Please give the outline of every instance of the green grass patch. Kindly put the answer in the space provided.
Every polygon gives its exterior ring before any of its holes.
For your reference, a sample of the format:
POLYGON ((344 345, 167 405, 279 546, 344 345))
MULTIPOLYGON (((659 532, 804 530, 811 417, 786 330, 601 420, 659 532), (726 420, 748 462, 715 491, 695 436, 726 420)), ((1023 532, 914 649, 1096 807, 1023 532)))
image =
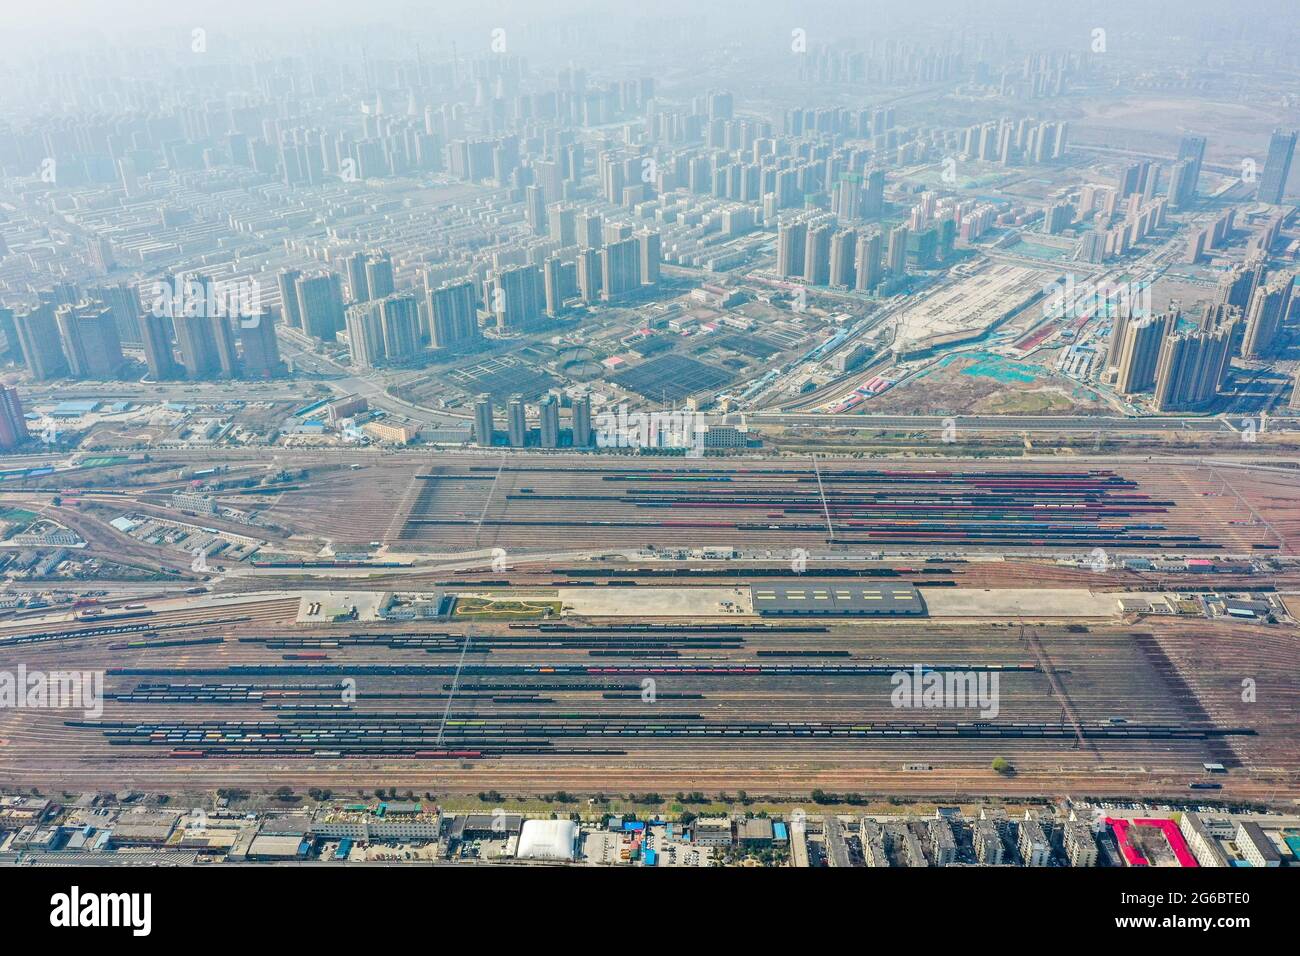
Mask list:
POLYGON ((563 607, 559 600, 510 600, 474 597, 458 597, 453 611, 456 618, 501 620, 535 620, 559 616, 563 607))

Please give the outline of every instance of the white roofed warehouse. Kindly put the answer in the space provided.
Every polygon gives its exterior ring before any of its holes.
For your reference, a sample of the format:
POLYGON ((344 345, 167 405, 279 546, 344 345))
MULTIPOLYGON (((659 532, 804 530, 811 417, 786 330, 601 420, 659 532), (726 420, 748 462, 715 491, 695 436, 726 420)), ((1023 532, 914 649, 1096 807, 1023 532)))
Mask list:
POLYGON ((578 834, 578 825, 571 820, 527 820, 523 824, 518 843, 517 858, 522 859, 552 861, 571 861, 575 859, 578 834))

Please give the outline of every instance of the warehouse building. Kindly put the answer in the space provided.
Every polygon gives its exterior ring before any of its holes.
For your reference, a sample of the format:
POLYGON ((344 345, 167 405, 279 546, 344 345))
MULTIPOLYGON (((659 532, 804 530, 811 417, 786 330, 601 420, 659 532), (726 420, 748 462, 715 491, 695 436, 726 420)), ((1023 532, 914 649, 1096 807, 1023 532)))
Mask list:
POLYGON ((809 582, 755 585, 751 590, 754 610, 761 615, 786 616, 813 615, 866 616, 924 615, 927 611, 918 589, 908 585, 864 586, 855 582, 809 582))
POLYGON ((579 834, 578 825, 570 820, 528 820, 523 823, 519 838, 517 854, 518 859, 564 862, 573 861, 576 855, 576 847, 579 834))
POLYGON ((711 847, 731 847, 733 842, 733 832, 730 817, 720 817, 718 818, 699 818, 694 825, 693 840, 696 845, 711 847))
POLYGON ((741 820, 737 825, 737 840, 743 846, 757 846, 764 847, 772 844, 774 837, 773 821, 769 818, 759 817, 741 820))
POLYGON ((301 859, 305 857, 310 844, 303 836, 258 834, 252 841, 247 852, 247 859, 280 860, 301 859))
POLYGON ((500 814, 477 814, 457 815, 452 820, 447 835, 449 841, 455 842, 478 839, 502 839, 521 832, 523 821, 521 814, 498 813, 500 814))

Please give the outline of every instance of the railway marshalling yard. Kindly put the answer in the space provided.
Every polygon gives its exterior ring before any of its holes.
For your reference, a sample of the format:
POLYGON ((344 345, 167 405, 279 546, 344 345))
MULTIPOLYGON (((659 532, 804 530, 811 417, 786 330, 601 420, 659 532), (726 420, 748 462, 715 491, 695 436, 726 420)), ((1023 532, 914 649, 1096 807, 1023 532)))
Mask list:
POLYGON ((963 795, 1191 797, 1190 782, 1220 783, 1215 798, 1283 802, 1300 794, 1300 663, 1288 592, 1300 592, 1297 570, 1283 561, 1295 523, 1291 476, 1193 465, 822 462, 817 469, 789 459, 745 463, 477 456, 412 466, 377 499, 365 496, 365 469, 339 471, 280 496, 274 520, 303 534, 346 519, 352 540, 380 539, 393 555, 425 555, 426 563, 360 569, 322 585, 329 569, 266 568, 213 580, 210 593, 145 600, 147 614, 89 620, 17 618, 0 625, 7 669, 105 671, 103 714, 19 708, 0 712, 0 786, 181 791, 222 787, 369 789, 382 785, 445 793, 744 791, 796 798, 813 790, 957 799, 963 795), (304 587, 381 593, 419 591, 457 597, 456 612, 438 619, 299 622, 304 587), (916 594, 919 614, 765 614, 757 595, 888 592, 916 594), (920 669, 996 690, 996 708, 898 706, 898 677, 920 669), (1274 603, 1275 623, 1206 616, 1177 594, 1263 592, 1274 603), (1159 559, 1202 557, 1223 565, 1214 575, 1170 571, 1159 559), (1155 557, 1156 568, 1121 569, 1123 558, 1155 557), (1180 614, 1133 611, 1147 597, 1180 614))

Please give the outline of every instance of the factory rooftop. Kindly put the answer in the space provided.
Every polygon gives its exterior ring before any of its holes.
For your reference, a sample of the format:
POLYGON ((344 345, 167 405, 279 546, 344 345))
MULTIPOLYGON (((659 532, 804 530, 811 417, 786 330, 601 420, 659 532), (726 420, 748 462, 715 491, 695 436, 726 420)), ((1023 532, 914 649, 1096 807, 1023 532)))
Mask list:
POLYGON ((807 615, 814 614, 856 616, 879 615, 922 615, 926 613, 925 605, 917 589, 908 585, 863 586, 857 583, 839 581, 813 582, 765 584, 752 587, 753 606, 757 613, 767 615, 807 615))

